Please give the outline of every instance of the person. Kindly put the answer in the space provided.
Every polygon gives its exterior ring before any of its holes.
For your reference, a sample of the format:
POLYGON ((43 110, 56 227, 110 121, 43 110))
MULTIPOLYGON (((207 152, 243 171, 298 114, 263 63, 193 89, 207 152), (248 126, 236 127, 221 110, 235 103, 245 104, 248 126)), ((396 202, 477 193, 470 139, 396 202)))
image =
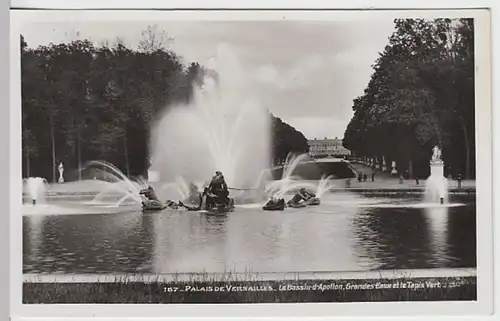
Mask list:
POLYGON ((216 172, 210 183, 208 187, 208 193, 212 194, 216 196, 216 199, 219 204, 228 204, 229 201, 228 196, 229 195, 228 188, 223 175, 220 171, 216 171, 216 172))

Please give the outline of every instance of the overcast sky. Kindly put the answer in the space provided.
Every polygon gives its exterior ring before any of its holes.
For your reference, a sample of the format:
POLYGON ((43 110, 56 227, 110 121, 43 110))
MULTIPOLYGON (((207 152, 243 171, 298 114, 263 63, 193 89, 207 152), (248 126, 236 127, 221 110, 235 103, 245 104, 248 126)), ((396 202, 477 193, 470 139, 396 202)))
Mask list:
POLYGON ((114 22, 104 23, 100 22, 37 24, 26 25, 22 32, 29 46, 87 38, 98 43, 107 40, 111 43, 119 36, 128 46, 136 46, 141 38, 141 31, 147 28, 148 24, 155 25, 161 30, 165 30, 172 39, 168 47, 181 56, 186 63, 194 61, 207 65, 212 57, 216 56, 218 48, 223 45, 230 49, 244 71, 240 75, 247 78, 252 94, 274 114, 301 131, 307 138, 342 137, 352 114, 352 100, 362 94, 372 72, 371 66, 385 46, 394 28, 392 19, 370 21, 312 22, 269 22, 143 22, 114 22))

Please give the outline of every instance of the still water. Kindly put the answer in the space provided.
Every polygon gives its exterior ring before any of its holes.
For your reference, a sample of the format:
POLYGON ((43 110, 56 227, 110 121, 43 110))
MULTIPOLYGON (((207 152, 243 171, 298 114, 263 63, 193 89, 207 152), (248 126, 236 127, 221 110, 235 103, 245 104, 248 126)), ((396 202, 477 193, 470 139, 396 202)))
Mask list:
POLYGON ((95 210, 91 214, 63 213, 56 215, 32 214, 23 217, 23 256, 25 273, 136 273, 216 272, 355 271, 377 269, 457 267, 476 267, 476 247, 475 196, 450 196, 449 205, 422 204, 421 196, 394 196, 374 197, 351 193, 331 193, 324 196, 320 206, 274 212, 263 212, 258 205, 249 205, 236 208, 235 212, 220 217, 194 212, 168 210, 160 213, 143 214, 135 208, 125 208, 102 214, 95 210))

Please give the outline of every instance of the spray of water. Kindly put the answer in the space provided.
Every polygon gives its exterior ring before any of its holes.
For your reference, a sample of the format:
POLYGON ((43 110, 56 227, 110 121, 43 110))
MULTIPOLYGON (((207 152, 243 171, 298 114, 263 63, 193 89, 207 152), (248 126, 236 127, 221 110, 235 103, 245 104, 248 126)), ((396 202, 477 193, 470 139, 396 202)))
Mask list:
POLYGON ((446 204, 448 201, 448 183, 446 179, 443 174, 444 168, 443 170, 444 164, 431 164, 431 173, 426 182, 424 201, 426 203, 441 203, 446 204))
POLYGON ((148 185, 143 180, 139 179, 135 182, 131 180, 113 164, 103 161, 88 161, 83 168, 83 170, 91 170, 94 176, 107 181, 108 182, 102 191, 97 194, 92 201, 92 203, 101 203, 110 198, 110 196, 121 195, 118 201, 115 202, 115 206, 119 206, 128 200, 130 200, 137 204, 141 204, 142 200, 139 194, 140 191, 148 185))
POLYGON ((334 187, 335 187, 335 185, 332 181, 333 175, 328 175, 330 176, 322 176, 321 180, 320 180, 316 189, 316 193, 315 193, 317 198, 321 198, 324 194, 334 187))
POLYGON ((46 179, 39 177, 31 177, 24 180, 25 184, 25 189, 33 204, 45 204, 46 200, 47 186, 48 184, 46 179))
POLYGON ((236 187, 252 185, 261 172, 270 165, 270 114, 252 95, 252 84, 247 81, 248 71, 243 70, 228 46, 220 46, 217 57, 212 62, 212 67, 218 75, 205 75, 203 87, 194 89, 194 97, 188 105, 170 107, 167 112, 154 127, 152 131, 152 168, 160 174, 160 181, 170 182, 179 176, 190 182, 204 182, 211 178, 216 170, 222 171, 229 186, 236 187))
POLYGON ((302 188, 306 188, 316 190, 316 186, 314 184, 307 182, 301 182, 300 177, 293 174, 298 165, 310 158, 307 154, 293 155, 295 154, 289 154, 286 159, 282 174, 281 179, 269 182, 266 187, 266 191, 269 196, 276 198, 281 197, 286 194, 294 190, 302 188))

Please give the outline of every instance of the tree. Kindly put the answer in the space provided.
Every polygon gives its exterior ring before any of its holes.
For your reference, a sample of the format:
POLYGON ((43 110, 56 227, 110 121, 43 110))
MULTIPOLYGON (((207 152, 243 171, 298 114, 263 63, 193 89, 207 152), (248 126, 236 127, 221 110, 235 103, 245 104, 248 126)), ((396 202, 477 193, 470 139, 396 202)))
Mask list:
MULTIPOLYGON (((23 161, 25 170, 23 175, 32 175, 56 178, 57 162, 64 161, 68 179, 82 179, 82 165, 88 160, 102 160, 112 163, 128 175, 144 175, 149 166, 149 144, 151 127, 162 113, 173 105, 186 105, 194 95, 193 86, 201 85, 206 74, 212 72, 195 62, 185 65, 175 53, 166 48, 170 40, 163 31, 159 31, 154 25, 144 31, 139 51, 129 48, 118 38, 111 47, 107 41, 97 45, 87 40, 74 41, 30 48, 21 36, 22 60, 23 161)), ((273 155, 282 160, 290 151, 306 152, 308 148, 306 139, 301 133, 277 118, 273 118, 273 155)))
POLYGON ((345 132, 344 145, 358 154, 366 156, 384 156, 388 159, 397 160, 400 170, 412 169, 413 162, 424 163, 422 159, 429 158, 431 147, 437 144, 443 149, 443 155, 448 171, 461 171, 469 178, 472 146, 470 137, 474 137, 473 117, 474 111, 473 90, 473 36, 472 21, 464 19, 457 21, 446 19, 437 19, 430 21, 419 19, 395 19, 395 32, 389 37, 389 42, 373 67, 374 71, 363 96, 356 98, 353 105, 354 115, 345 132), (457 134, 456 127, 461 128, 462 134, 457 134), (461 150, 465 150, 465 155, 461 155, 461 150), (465 159, 465 163, 461 165, 461 159, 465 159))
POLYGON ((139 44, 139 49, 147 53, 152 53, 158 51, 165 51, 168 45, 173 39, 168 36, 164 30, 158 30, 158 25, 148 25, 147 29, 142 32, 142 38, 139 44))
POLYGON ((299 154, 308 152, 309 146, 307 140, 302 133, 298 131, 293 127, 287 124, 277 117, 270 115, 272 122, 272 152, 275 163, 279 163, 285 161, 289 153, 295 153, 299 154))

